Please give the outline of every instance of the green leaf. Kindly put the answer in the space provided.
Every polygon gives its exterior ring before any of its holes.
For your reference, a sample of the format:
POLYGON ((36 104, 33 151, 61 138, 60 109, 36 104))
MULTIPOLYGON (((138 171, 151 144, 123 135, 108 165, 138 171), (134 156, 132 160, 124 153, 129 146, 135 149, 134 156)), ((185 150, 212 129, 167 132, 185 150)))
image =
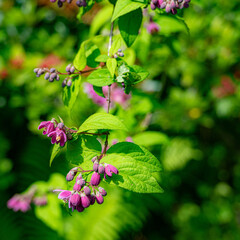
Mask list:
POLYGON ((99 62, 96 62, 95 59, 100 55, 100 51, 98 47, 93 43, 91 41, 87 41, 84 45, 85 50, 85 54, 87 61, 87 65, 90 67, 94 68, 98 66, 99 64, 99 62))
POLYGON ((73 142, 72 141, 68 141, 67 146, 67 152, 66 154, 67 160, 73 164, 79 165, 83 163, 85 161, 90 161, 93 157, 101 154, 101 152, 102 148, 100 143, 96 138, 95 136, 94 136, 80 135, 77 140, 73 142))
POLYGON ((85 43, 84 41, 81 45, 79 50, 77 54, 74 59, 73 63, 74 67, 80 71, 84 69, 87 63, 87 59, 85 55, 85 43))
POLYGON ((133 139, 134 143, 143 145, 144 146, 151 146, 163 144, 167 144, 169 141, 168 136, 160 132, 148 131, 137 134, 138 135, 133 136, 133 139))
POLYGON ((79 12, 77 16, 77 17, 81 22, 81 17, 92 8, 95 3, 95 1, 93 0, 87 0, 89 1, 85 1, 87 2, 87 6, 85 7, 81 7, 79 8, 79 12))
POLYGON ((107 151, 107 155, 102 159, 106 163, 111 164, 116 167, 119 171, 119 175, 113 174, 112 178, 107 178, 107 182, 135 192, 144 193, 159 193, 163 192, 162 188, 159 185, 154 175, 162 170, 160 162, 146 149, 133 143, 127 142, 123 142, 114 145, 107 151))
POLYGON ((148 77, 149 73, 148 71, 137 65, 132 65, 134 66, 129 67, 134 71, 140 76, 140 80, 135 81, 134 84, 136 84, 144 80, 148 77))
POLYGON ((102 129, 115 130, 127 130, 126 126, 122 123, 123 122, 116 117, 108 113, 97 113, 92 115, 89 118, 84 121, 80 127, 78 132, 83 132, 91 130, 98 130, 102 129))
POLYGON ((52 194, 48 194, 47 199, 47 205, 43 206, 35 206, 35 214, 37 218, 38 218, 46 224, 47 226, 56 231, 61 235, 63 235, 64 231, 63 230, 63 221, 62 216, 61 203, 57 197, 58 196, 56 196, 52 194))
POLYGON ((118 0, 116 4, 112 18, 112 22, 117 18, 128 13, 137 9, 141 7, 144 7, 147 3, 138 2, 134 2, 130 0, 118 0))
POLYGON ((73 77, 72 81, 72 85, 70 87, 66 86, 64 87, 63 92, 63 97, 62 95, 64 105, 68 108, 69 112, 71 110, 76 100, 79 93, 81 81, 81 77, 80 75, 78 76, 73 77))
POLYGON ((129 142, 122 142, 114 145, 107 151, 107 155, 112 157, 114 160, 116 155, 120 156, 126 160, 124 161, 134 162, 138 162, 136 163, 139 167, 144 168, 150 172, 157 172, 162 170, 161 164, 159 160, 151 153, 145 148, 136 144, 129 142))
POLYGON ((141 8, 135 9, 137 10, 132 11, 125 15, 120 17, 118 23, 120 32, 127 46, 129 47, 133 44, 135 40, 138 35, 139 31, 142 21, 142 12, 141 8))
POLYGON ((105 98, 105 95, 103 93, 102 87, 99 87, 93 86, 94 91, 100 96, 105 98))
POLYGON ((60 144, 54 144, 51 155, 50 160, 49 166, 50 164, 50 167, 54 159, 60 151, 62 147, 61 148, 60 144))
POLYGON ((113 6, 109 4, 108 4, 99 11, 94 17, 93 21, 91 22, 90 29, 90 36, 93 36, 98 33, 98 32, 111 18, 112 12, 113 10, 113 6))
MULTIPOLYGON (((140 193, 162 193, 163 191, 161 187, 159 185, 156 179, 152 176, 151 176, 150 172, 143 168, 140 168, 136 162, 128 162, 128 159, 123 158, 117 155, 114 155, 114 160, 111 164, 115 165, 119 171, 119 175, 115 175, 111 178, 107 178, 107 182, 111 184, 113 184, 126 189, 132 191, 140 193)), ((103 160, 110 164, 109 160, 112 160, 112 158, 110 159, 106 157, 103 160)))
POLYGON ((116 36, 115 35, 113 39, 113 43, 110 50, 110 56, 114 55, 118 50, 119 49, 123 47, 124 46, 125 46, 124 40, 123 39, 120 34, 116 36))
POLYGON ((94 59, 96 60, 94 61, 99 62, 108 62, 106 61, 110 58, 109 57, 108 55, 100 55, 94 59))
POLYGON ((112 77, 114 77, 115 72, 117 65, 117 60, 114 58, 109 58, 107 61, 106 65, 112 77))
POLYGON ((95 86, 101 87, 109 85, 113 83, 114 83, 114 79, 111 76, 108 70, 109 69, 99 69, 94 71, 88 76, 87 81, 88 82, 95 86))

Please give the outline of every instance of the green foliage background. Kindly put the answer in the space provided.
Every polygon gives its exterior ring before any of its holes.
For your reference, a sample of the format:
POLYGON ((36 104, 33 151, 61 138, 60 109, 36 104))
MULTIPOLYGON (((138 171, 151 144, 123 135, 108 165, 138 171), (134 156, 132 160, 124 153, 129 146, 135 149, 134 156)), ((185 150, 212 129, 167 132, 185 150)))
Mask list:
MULTIPOLYGON (((61 100, 61 85, 56 83, 51 84, 42 79, 37 79, 33 73, 33 68, 47 61, 60 68, 73 60, 81 42, 99 33, 107 35, 110 27, 108 22, 111 18, 111 5, 103 2, 93 9, 82 21, 76 20, 77 8, 71 8, 60 10, 46 0, 2 0, 0 4, 0 146, 0 235, 2 240, 59 239, 149 239, 166 240, 209 239, 240 240, 240 153, 239 141, 240 129, 239 125, 240 115, 240 11, 237 7, 239 1, 207 0, 192 1, 189 9, 184 10, 183 21, 174 17, 154 15, 154 19, 161 27, 159 34, 150 36, 144 27, 132 47, 125 51, 125 60, 132 64, 138 63, 150 72, 149 77, 133 91, 130 106, 124 109, 117 105, 114 113, 124 120, 129 129, 128 135, 115 131, 111 136, 111 140, 116 138, 123 142, 127 136, 133 137, 134 142, 145 146, 162 162, 164 170, 159 181, 165 192, 161 194, 138 194, 107 185, 108 194, 103 205, 92 207, 80 214, 74 212, 71 217, 55 195, 49 195, 49 205, 40 209, 35 207, 27 213, 15 213, 6 208, 6 202, 14 193, 23 191, 35 181, 49 181, 49 185, 65 184, 63 180, 69 169, 64 152, 56 158, 50 169, 49 161, 52 144, 36 130, 40 121, 59 115, 69 124, 78 126, 89 116, 97 111, 101 111, 83 91, 83 84, 70 118, 61 100), (222 82, 227 79, 234 90, 229 92, 222 82)), ((105 41, 101 50, 106 52, 105 41)))

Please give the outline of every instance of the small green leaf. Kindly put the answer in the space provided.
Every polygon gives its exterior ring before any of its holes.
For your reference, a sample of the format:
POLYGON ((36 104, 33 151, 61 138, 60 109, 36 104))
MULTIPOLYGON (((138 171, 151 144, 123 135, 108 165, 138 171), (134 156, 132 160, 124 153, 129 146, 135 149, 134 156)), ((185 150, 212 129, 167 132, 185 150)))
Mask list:
POLYGON ((115 36, 113 40, 113 43, 110 50, 110 56, 114 55, 118 50, 119 49, 123 47, 124 46, 125 46, 124 40, 123 39, 120 34, 116 36, 115 36))
POLYGON ((61 146, 60 148, 60 144, 54 144, 51 155, 50 160, 49 166, 50 164, 50 167, 54 159, 60 151, 62 148, 61 146))
POLYGON ((93 0, 87 0, 89 1, 85 1, 87 2, 87 6, 85 7, 83 7, 83 6, 79 8, 79 12, 77 16, 77 17, 81 22, 81 17, 92 8, 95 3, 95 1, 93 0))
POLYGON ((96 60, 94 61, 99 62, 108 62, 106 61, 110 58, 109 57, 108 55, 100 55, 94 59, 96 60))
POLYGON ((120 32, 127 46, 130 47, 134 42, 139 33, 139 31, 142 21, 142 12, 141 8, 139 8, 135 10, 130 12, 125 15, 121 16, 118 23, 120 32))
POLYGON ((85 48, 85 54, 87 61, 87 65, 90 67, 94 68, 98 66, 99 64, 99 62, 96 62, 95 59, 100 55, 100 51, 98 47, 93 43, 91 41, 87 41, 84 46, 85 48))
POLYGON ((127 130, 126 126, 122 123, 123 122, 116 117, 116 116, 106 113, 97 113, 92 115, 87 119, 86 119, 80 127, 78 132, 83 132, 91 130, 98 130, 102 129, 115 130, 127 130))
POLYGON ((93 157, 101 154, 101 152, 102 148, 100 143, 96 138, 95 136, 94 136, 80 135, 77 140, 73 142, 72 141, 68 141, 67 146, 67 152, 66 154, 67 160, 73 164, 78 165, 82 164, 85 161, 90 161, 93 157))
POLYGON ((80 71, 84 69, 87 63, 87 60, 85 54, 85 43, 84 41, 81 45, 79 50, 77 54, 74 59, 73 63, 74 67, 80 71))
POLYGON ((105 98, 105 95, 103 93, 102 87, 99 87, 93 86, 94 91, 100 96, 105 98))
POLYGON ((112 77, 114 77, 115 72, 117 65, 117 60, 114 58, 110 58, 108 59, 106 64, 109 71, 112 77))
POLYGON ((148 71, 137 65, 134 65, 130 67, 131 69, 137 73, 140 77, 141 78, 133 83, 136 84, 144 80, 148 77, 149 73, 148 71))
POLYGON ((141 7, 143 7, 148 3, 144 2, 145 3, 139 2, 134 2, 130 0, 118 0, 116 4, 112 18, 112 22, 117 18, 128 13, 137 9, 141 7))
POLYGON ((68 108, 69 112, 71 110, 76 100, 79 93, 81 81, 81 76, 79 75, 80 76, 75 76, 72 80, 72 85, 70 87, 66 86, 64 87, 63 92, 63 97, 62 95, 64 105, 68 108))
POLYGON ((108 69, 99 69, 94 71, 88 76, 87 81, 88 82, 95 86, 101 87, 109 85, 115 82, 114 81, 113 77, 111 77, 110 72, 109 73, 108 69))

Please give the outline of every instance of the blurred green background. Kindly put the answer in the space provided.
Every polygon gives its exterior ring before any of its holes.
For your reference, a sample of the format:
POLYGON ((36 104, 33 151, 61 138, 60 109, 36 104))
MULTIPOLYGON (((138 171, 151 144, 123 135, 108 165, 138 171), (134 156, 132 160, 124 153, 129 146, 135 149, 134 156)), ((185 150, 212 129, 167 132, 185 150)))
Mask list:
MULTIPOLYGON (((239 143, 240 125, 240 10, 238 1, 206 0, 192 1, 189 8, 184 10, 183 16, 185 23, 172 16, 153 15, 154 21, 158 23, 161 29, 159 33, 154 35, 147 33, 145 26, 149 20, 149 15, 145 16, 142 30, 132 48, 125 51, 125 61, 140 64, 150 72, 149 78, 134 90, 126 108, 116 105, 112 111, 124 120, 130 130, 127 134, 115 132, 111 135, 111 140, 116 139, 123 141, 127 136, 131 136, 134 142, 144 145, 157 157, 161 160, 164 170, 158 180, 166 192, 154 195, 132 193, 115 187, 106 186, 108 194, 103 205, 91 207, 82 213, 74 213, 70 216, 55 195, 48 195, 48 205, 44 207, 33 207, 28 213, 14 212, 6 207, 6 201, 16 193, 22 192, 36 181, 65 182, 64 177, 69 169, 64 153, 56 157, 50 169, 49 159, 52 146, 47 138, 43 138, 37 127, 41 120, 48 120, 59 115, 69 124, 77 126, 85 119, 100 108, 87 95, 83 85, 71 117, 68 116, 61 99, 61 84, 55 82, 51 84, 41 78, 36 78, 32 69, 38 66, 63 68, 66 64, 71 63, 81 42, 89 37, 99 33, 107 36, 110 27, 111 7, 106 1, 97 5, 80 21, 76 18, 78 10, 75 6, 59 9, 47 0, 1 0, 0 5, 0 183, 0 240, 19 240, 78 239, 93 240, 97 239, 172 240, 195 240, 210 239, 236 240, 240 238, 240 147, 239 143)), ((107 41, 103 48, 107 51, 107 41)))

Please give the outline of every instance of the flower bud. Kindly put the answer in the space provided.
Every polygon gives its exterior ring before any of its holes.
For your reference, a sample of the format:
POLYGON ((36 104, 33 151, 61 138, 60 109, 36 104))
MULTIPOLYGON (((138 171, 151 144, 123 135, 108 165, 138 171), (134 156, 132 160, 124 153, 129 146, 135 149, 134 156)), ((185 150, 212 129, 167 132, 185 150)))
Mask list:
POLYGON ((50 73, 53 73, 57 70, 55 68, 51 68, 50 71, 50 73))
POLYGON ((99 174, 103 174, 105 172, 105 168, 101 163, 98 168, 98 172, 99 174))
POLYGON ((93 169, 96 173, 98 170, 99 162, 97 161, 95 161, 93 167, 93 169))
POLYGON ((45 80, 48 80, 50 76, 51 75, 47 72, 44 77, 45 80))
POLYGON ((77 180, 77 183, 82 187, 86 184, 85 180, 83 178, 79 180, 77 180))
POLYGON ((93 162, 94 163, 97 159, 98 161, 97 156, 94 157, 90 160, 93 162))
POLYGON ((102 204, 104 200, 102 195, 98 192, 96 194, 96 200, 98 204, 102 204))
POLYGON ((99 173, 95 172, 92 174, 91 180, 92 181, 90 181, 93 186, 95 186, 99 185, 100 181, 101 181, 101 177, 99 173))
POLYGON ((66 71, 66 72, 70 72, 70 69, 72 65, 70 63, 68 66, 67 64, 66 71))
POLYGON ((70 200, 69 200, 71 205, 76 207, 80 202, 81 198, 80 200, 80 195, 78 193, 74 193, 70 196, 70 200))
POLYGON ((59 81, 60 79, 59 75, 56 76, 56 81, 59 81))
POLYGON ((74 184, 73 189, 73 190, 78 191, 80 191, 82 187, 78 182, 78 181, 74 184))
POLYGON ((65 125, 61 122, 62 123, 58 123, 57 127, 60 129, 62 129, 64 126, 65 125))
POLYGON ((73 65, 70 69, 70 73, 74 73, 75 69, 75 67, 73 65))
POLYGON ((67 133, 67 138, 68 140, 72 140, 73 138, 73 137, 71 133, 67 133))
POLYGON ((84 207, 80 204, 79 203, 76 207, 76 210, 79 212, 83 212, 84 211, 84 207))
POLYGON ((107 194, 106 190, 104 188, 100 187, 98 189, 100 193, 102 196, 106 196, 107 194))
POLYGON ((90 203, 92 206, 95 202, 95 196, 92 192, 92 194, 88 196, 90 201, 90 203))
POLYGON ((33 70, 35 74, 36 73, 37 73, 39 69, 40 68, 36 68, 33 70))
POLYGON ((75 172, 71 170, 71 172, 70 170, 66 177, 67 182, 68 181, 72 181, 73 180, 75 176, 75 172))
POLYGON ((77 181, 81 179, 82 179, 82 174, 81 173, 77 176, 76 181, 77 181))
POLYGON ((84 208, 86 208, 90 206, 90 201, 88 197, 87 197, 85 193, 81 194, 81 203, 84 208))
POLYGON ((70 78, 67 82, 67 86, 70 87, 72 84, 72 80, 70 78))
POLYGON ((89 187, 85 186, 84 187, 84 192, 86 195, 90 195, 91 193, 91 191, 89 187))

